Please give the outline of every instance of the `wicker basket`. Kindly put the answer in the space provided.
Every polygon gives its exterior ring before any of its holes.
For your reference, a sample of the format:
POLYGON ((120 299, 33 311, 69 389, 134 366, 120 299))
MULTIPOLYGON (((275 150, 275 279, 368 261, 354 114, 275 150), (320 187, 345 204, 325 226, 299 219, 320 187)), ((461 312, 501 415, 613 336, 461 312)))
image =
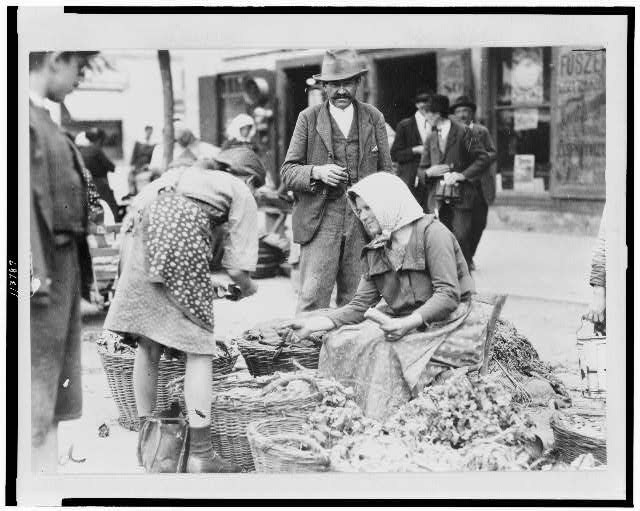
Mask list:
POLYGON ((567 409, 566 411, 554 413, 550 420, 551 427, 554 433, 556 450, 558 450, 562 459, 567 462, 571 462, 580 455, 591 453, 595 459, 604 464, 607 464, 606 439, 587 435, 584 431, 575 429, 572 425, 563 419, 565 417, 569 415, 580 415, 587 418, 594 417, 602 418, 606 415, 603 411, 586 409, 567 409))
POLYGON ((264 382, 253 379, 235 382, 227 386, 226 390, 215 394, 212 403, 212 420, 211 425, 214 448, 221 456, 228 460, 240 465, 246 470, 253 470, 254 466, 250 447, 247 435, 247 427, 250 422, 269 417, 296 417, 304 419, 321 400, 321 393, 315 392, 301 398, 265 401, 261 396, 252 399, 242 396, 234 395, 234 390, 240 387, 259 390, 265 386, 264 382))
POLYGON ((318 365, 321 346, 305 347, 287 346, 281 349, 276 346, 265 345, 255 341, 251 341, 241 338, 238 341, 238 347, 245 360, 248 369, 253 376, 271 375, 277 371, 284 372, 294 371, 300 369, 293 364, 293 359, 303 366, 310 369, 317 369, 318 365))
POLYGON ((327 451, 318 445, 299 440, 296 435, 301 435, 305 421, 300 418, 270 418, 252 422, 247 426, 247 433, 256 472, 324 472, 329 470, 329 456, 327 451), (303 450, 283 443, 288 440, 297 440, 296 443, 304 444, 311 449, 303 450))
MULTIPOLYGON (((135 355, 127 353, 110 353, 102 347, 98 345, 98 351, 107 379, 111 393, 116 403, 119 413, 118 420, 119 424, 128 429, 138 431, 139 421, 136 407, 133 382, 133 370, 135 355)), ((159 362, 156 408, 156 412, 168 409, 170 405, 170 390, 168 386, 169 382, 183 375, 185 371, 185 364, 183 360, 161 358, 159 362)), ((232 370, 239 355, 229 355, 212 360, 213 375, 229 374, 232 370)), ((180 402, 181 406, 184 411, 184 400, 181 395, 180 402)), ((212 389, 216 389, 216 378, 212 382, 212 389)))

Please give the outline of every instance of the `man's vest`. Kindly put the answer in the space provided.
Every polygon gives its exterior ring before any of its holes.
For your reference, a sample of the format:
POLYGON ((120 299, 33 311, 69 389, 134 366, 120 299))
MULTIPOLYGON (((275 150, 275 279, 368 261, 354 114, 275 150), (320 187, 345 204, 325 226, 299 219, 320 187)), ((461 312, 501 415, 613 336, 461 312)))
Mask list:
POLYGON ((358 118, 357 111, 354 107, 354 114, 348 137, 344 136, 333 116, 329 115, 331 122, 332 143, 333 149, 334 163, 342 167, 346 168, 351 178, 352 183, 356 183, 358 179, 359 151, 359 141, 358 118))

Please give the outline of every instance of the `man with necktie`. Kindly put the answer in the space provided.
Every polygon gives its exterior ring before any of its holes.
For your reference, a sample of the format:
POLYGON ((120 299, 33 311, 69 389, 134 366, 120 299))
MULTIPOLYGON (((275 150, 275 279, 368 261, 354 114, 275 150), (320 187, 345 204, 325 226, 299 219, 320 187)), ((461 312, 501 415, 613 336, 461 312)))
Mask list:
POLYGON ((426 201, 422 204, 426 212, 437 212, 441 221, 451 230, 458 240, 467 264, 471 264, 473 241, 473 207, 477 200, 478 188, 477 182, 489 163, 489 156, 470 128, 449 118, 450 105, 448 97, 441 95, 434 95, 426 109, 426 117, 432 128, 432 133, 426 139, 417 175, 419 180, 426 187, 426 201))
POLYGON ((416 113, 412 116, 402 120, 397 124, 396 135, 390 151, 392 160, 398 163, 397 175, 406 183, 416 198, 420 201, 420 188, 416 186, 416 175, 426 139, 431 130, 431 126, 426 117, 426 108, 432 93, 428 92, 420 92, 415 96, 416 113))

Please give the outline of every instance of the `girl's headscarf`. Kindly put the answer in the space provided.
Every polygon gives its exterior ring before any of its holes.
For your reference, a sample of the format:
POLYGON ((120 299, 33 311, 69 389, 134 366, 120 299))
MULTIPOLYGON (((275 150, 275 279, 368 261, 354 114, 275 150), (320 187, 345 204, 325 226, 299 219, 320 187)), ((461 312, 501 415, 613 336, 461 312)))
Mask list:
POLYGON ((246 142, 251 140, 255 133, 255 121, 249 114, 239 114, 231 121, 227 129, 227 136, 228 140, 236 140, 246 142), (251 128, 249 133, 245 138, 240 132, 240 128, 244 127, 249 125, 251 128))
POLYGON ((368 245, 373 248, 383 246, 388 248, 387 253, 396 270, 401 264, 404 257, 404 252, 410 236, 410 229, 403 229, 424 215, 423 209, 418 203, 405 183, 399 177, 387 172, 377 172, 363 179, 349 189, 348 194, 350 206, 355 210, 355 195, 360 196, 373 212, 382 230, 368 245))

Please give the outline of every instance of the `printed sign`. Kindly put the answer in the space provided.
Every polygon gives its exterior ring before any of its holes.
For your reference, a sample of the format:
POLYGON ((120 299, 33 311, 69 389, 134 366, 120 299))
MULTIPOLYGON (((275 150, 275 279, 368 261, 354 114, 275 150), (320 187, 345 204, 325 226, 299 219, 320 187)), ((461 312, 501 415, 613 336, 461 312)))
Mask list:
POLYGON ((438 79, 438 92, 449 97, 451 103, 461 95, 471 95, 470 86, 466 84, 471 81, 466 78, 470 75, 470 57, 467 51, 457 51, 455 52, 443 52, 438 54, 438 69, 437 73, 438 79))
POLYGON ((516 154, 514 157, 514 189, 518 183, 533 183, 535 166, 535 155, 531 154, 516 154))
POLYGON ((514 112, 514 130, 518 131, 533 130, 537 129, 539 117, 537 108, 531 108, 529 109, 516 109, 514 112))
POLYGON ((606 55, 605 50, 575 50, 570 47, 563 47, 558 50, 556 59, 557 77, 557 103, 554 109, 554 121, 556 128, 556 141, 554 149, 552 178, 554 185, 577 187, 582 187, 590 195, 597 194, 604 198, 606 155, 606 89, 605 85, 606 55))
POLYGON ((511 100, 512 104, 539 104, 543 102, 543 61, 542 48, 514 48, 512 54, 511 87, 511 100))

